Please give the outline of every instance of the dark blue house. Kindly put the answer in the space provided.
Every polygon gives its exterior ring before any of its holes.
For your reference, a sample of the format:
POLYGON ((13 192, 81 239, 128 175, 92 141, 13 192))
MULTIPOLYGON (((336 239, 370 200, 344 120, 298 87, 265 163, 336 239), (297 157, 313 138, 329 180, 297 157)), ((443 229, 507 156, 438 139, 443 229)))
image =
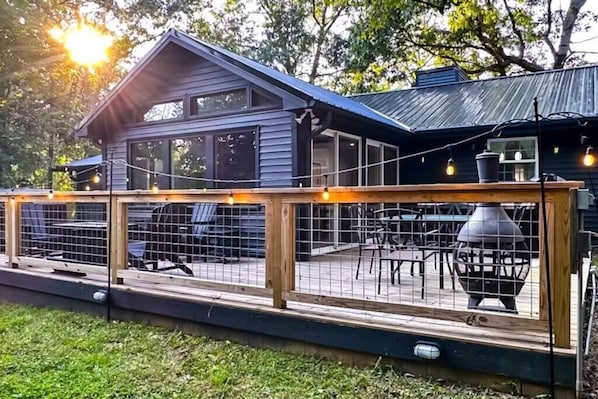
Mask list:
MULTIPOLYGON (((580 165, 587 145, 598 145, 598 66, 593 66, 494 79, 470 81, 460 70, 451 67, 417 73, 416 86, 411 89, 343 97, 177 31, 170 29, 154 47, 76 128, 76 135, 94 140, 103 147, 104 160, 112 148, 115 159, 127 161, 114 166, 113 188, 118 189, 149 189, 153 186, 175 189, 202 188, 329 186, 360 186, 477 181, 474 156, 486 147, 501 153, 501 179, 529 181, 538 175, 538 155, 541 150, 545 156, 545 170, 571 180, 589 180, 596 171, 580 165), (499 137, 488 135, 462 145, 397 162, 396 157, 444 146, 482 133, 505 121, 533 116, 533 98, 538 97, 540 113, 545 116, 553 113, 567 111, 583 114, 587 122, 584 127, 570 117, 542 122, 543 148, 539 148, 534 125, 531 121, 503 129, 499 137), (455 160, 457 173, 449 178, 444 172, 449 156, 455 160), (582 147, 581 135, 589 137, 582 147)), ((318 251, 334 245, 339 235, 333 230, 342 228, 338 222, 320 227, 321 220, 335 220, 347 212, 341 205, 313 206, 309 211, 315 216, 305 230, 319 235, 311 250, 318 251)), ((598 219, 594 213, 588 222, 598 231, 598 219)))

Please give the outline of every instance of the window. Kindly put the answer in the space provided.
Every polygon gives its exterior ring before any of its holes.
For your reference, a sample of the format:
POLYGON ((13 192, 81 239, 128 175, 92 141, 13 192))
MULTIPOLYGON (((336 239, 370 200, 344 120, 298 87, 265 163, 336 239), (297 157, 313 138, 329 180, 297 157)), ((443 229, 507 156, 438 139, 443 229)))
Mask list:
POLYGON ((202 115, 244 110, 248 108, 247 89, 241 89, 200 96, 191 97, 191 115, 202 115))
POLYGON ((250 130, 240 132, 232 132, 200 135, 166 140, 131 143, 130 163, 142 169, 132 169, 130 175, 130 189, 150 189, 156 180, 160 189, 172 188, 174 189, 221 188, 256 187, 256 183, 213 183, 213 179, 226 180, 254 180, 256 176, 256 131, 250 130), (151 172, 158 172, 175 175, 171 177, 155 175, 151 172), (181 178, 176 176, 192 177, 196 179, 181 178))
MULTIPOLYGON (((175 139, 171 140, 171 169, 173 175, 182 176, 207 179, 208 159, 209 155, 207 151, 205 135, 188 139, 175 139)), ((188 189, 208 187, 207 181, 186 179, 173 177, 171 188, 176 189, 188 189)))
POLYGON ((161 141, 151 141, 138 143, 134 143, 131 148, 131 159, 130 163, 140 169, 132 168, 130 176, 130 188, 146 190, 150 189, 153 185, 154 181, 158 182, 158 186, 164 188, 168 187, 168 178, 159 175, 153 176, 151 172, 156 172, 161 173, 165 172, 165 168, 164 157, 167 151, 167 142, 161 141))
POLYGON ((504 181, 528 181, 533 177, 537 175, 537 147, 536 138, 530 138, 496 139, 488 140, 488 148, 492 151, 499 153, 499 180, 504 181))
POLYGON ((143 122, 152 122, 165 120, 178 119, 182 118, 184 114, 183 109, 183 102, 184 101, 180 100, 173 101, 155 104, 143 115, 143 122))

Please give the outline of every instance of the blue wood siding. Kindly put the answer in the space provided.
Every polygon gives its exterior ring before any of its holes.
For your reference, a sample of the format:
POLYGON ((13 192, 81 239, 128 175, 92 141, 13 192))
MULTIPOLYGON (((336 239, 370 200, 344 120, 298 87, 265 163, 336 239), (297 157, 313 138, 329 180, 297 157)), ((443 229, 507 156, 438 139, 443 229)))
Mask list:
MULTIPOLYGON (((247 128, 257 128, 259 141, 256 151, 258 152, 258 177, 263 180, 262 187, 287 186, 292 185, 292 153, 294 114, 280 109, 274 109, 205 118, 197 118, 179 121, 126 127, 116 134, 116 140, 108 146, 114 146, 114 158, 127 160, 128 143, 132 141, 147 140, 247 128)), ((221 91, 248 86, 249 82, 234 74, 216 65, 198 57, 185 58, 186 66, 179 70, 180 76, 172 78, 173 83, 151 101, 158 102, 197 94, 221 91)), ((114 189, 127 189, 127 172, 125 167, 119 165, 114 167, 114 189)))

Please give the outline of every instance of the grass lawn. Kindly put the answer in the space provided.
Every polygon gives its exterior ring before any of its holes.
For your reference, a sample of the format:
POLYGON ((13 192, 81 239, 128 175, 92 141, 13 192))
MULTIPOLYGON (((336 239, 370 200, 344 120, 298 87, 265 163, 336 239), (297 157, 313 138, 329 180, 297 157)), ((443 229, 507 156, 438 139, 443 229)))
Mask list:
POLYGON ((399 375, 388 368, 375 367, 365 368, 348 367, 338 363, 239 345, 128 322, 105 322, 102 318, 81 314, 0 303, 0 398, 289 398, 514 398, 509 395, 476 388, 399 375))

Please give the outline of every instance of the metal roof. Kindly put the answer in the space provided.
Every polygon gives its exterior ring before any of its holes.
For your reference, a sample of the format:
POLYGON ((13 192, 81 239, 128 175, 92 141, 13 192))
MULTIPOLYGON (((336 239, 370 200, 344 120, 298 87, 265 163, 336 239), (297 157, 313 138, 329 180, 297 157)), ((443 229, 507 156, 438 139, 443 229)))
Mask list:
POLYGON ((416 132, 421 131, 443 130, 479 126, 491 126, 511 119, 526 118, 533 115, 533 98, 538 97, 539 113, 545 116, 551 113, 562 112, 576 112, 588 117, 598 117, 598 65, 568 69, 548 71, 530 74, 482 80, 472 80, 435 86, 377 93, 356 95, 351 98, 379 111, 408 125, 416 132))
POLYGON ((94 156, 83 159, 73 161, 63 166, 70 168, 89 167, 93 166, 98 165, 102 162, 102 154, 94 156))

